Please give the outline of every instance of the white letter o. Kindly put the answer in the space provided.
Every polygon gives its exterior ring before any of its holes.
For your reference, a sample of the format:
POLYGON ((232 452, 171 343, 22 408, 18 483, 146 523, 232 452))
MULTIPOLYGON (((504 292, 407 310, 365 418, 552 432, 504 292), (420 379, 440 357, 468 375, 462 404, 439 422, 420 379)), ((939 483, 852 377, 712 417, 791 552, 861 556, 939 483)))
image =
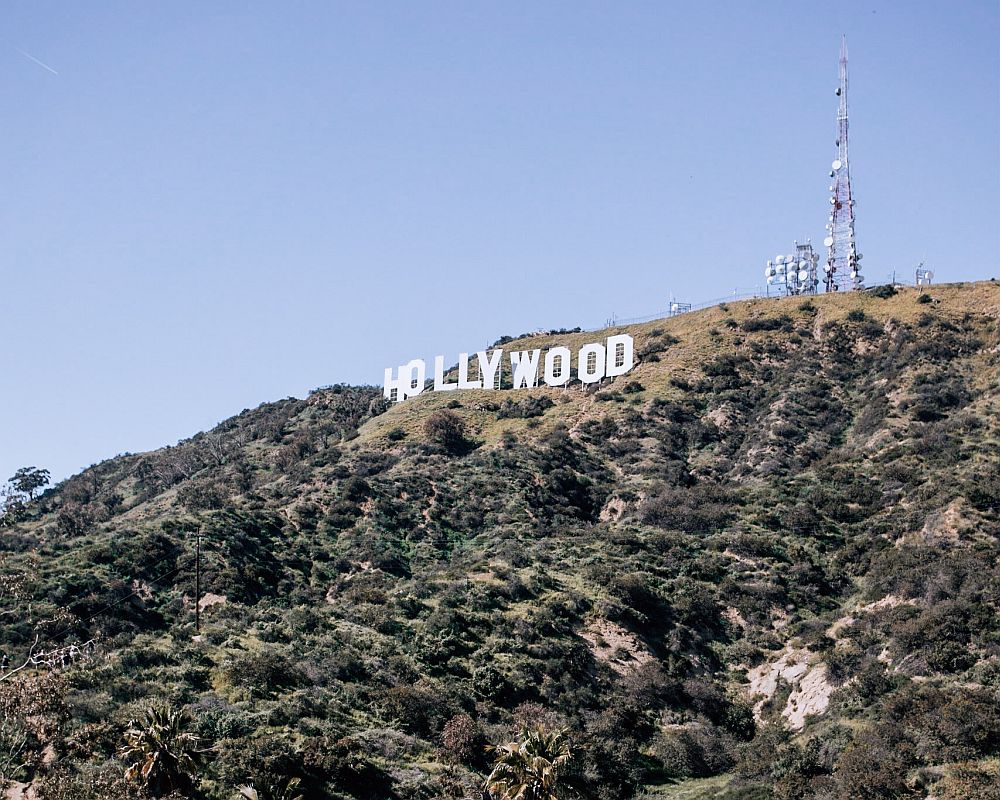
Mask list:
POLYGON ((598 343, 585 344, 580 350, 578 356, 578 376, 583 383, 596 383, 605 377, 606 353, 604 346, 598 343), (593 354, 593 364, 589 363, 593 354))

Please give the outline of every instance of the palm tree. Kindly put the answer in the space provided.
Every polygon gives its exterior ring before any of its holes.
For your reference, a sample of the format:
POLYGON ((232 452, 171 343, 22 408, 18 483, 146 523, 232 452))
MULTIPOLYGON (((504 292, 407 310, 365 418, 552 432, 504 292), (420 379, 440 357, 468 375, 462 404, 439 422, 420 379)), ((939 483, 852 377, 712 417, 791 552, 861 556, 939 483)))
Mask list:
POLYGON ((124 775, 127 780, 139 783, 154 797, 159 797, 180 788, 192 778, 195 772, 199 738, 195 735, 184 730, 190 719, 184 709, 176 710, 165 704, 152 704, 144 709, 140 719, 131 721, 124 735, 125 741, 118 754, 128 765, 124 775))
POLYGON ((485 793, 493 800, 558 800, 556 785, 559 773, 571 758, 570 746, 563 730, 549 733, 540 728, 531 729, 523 728, 520 742, 511 742, 491 748, 496 755, 493 768, 484 785, 485 793))
POLYGON ((300 792, 300 778, 292 778, 286 782, 272 781, 263 781, 260 789, 255 788, 252 783, 238 787, 240 795, 247 800, 304 800, 304 796, 300 792))

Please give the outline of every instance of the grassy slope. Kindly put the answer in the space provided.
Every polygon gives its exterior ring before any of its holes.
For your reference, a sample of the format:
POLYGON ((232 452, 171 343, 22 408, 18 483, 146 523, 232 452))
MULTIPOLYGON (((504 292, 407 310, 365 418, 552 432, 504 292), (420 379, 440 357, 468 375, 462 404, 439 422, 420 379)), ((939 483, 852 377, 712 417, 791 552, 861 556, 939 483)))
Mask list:
MULTIPOLYGON (((885 721, 893 700, 938 688, 949 696, 922 697, 932 716, 963 686, 994 692, 997 632, 976 610, 995 610, 996 511, 972 489, 995 472, 998 440, 997 331, 1000 288, 982 283, 933 287, 931 304, 918 303, 915 289, 884 299, 861 294, 817 297, 811 310, 798 299, 755 300, 606 332, 531 337, 504 345, 506 350, 581 344, 627 329, 645 356, 634 371, 596 393, 574 388, 422 395, 380 413, 376 390, 323 390, 304 400, 267 404, 168 450, 107 461, 51 492, 7 536, 7 574, 25 574, 32 612, 4 631, 8 649, 24 646, 37 620, 85 618, 135 585, 149 590, 69 634, 102 634, 107 662, 67 676, 71 715, 57 742, 71 772, 100 769, 133 704, 146 695, 165 695, 200 708, 200 732, 218 742, 222 756, 206 773, 202 791, 217 798, 262 764, 304 777, 318 796, 419 796, 474 777, 463 767, 446 773, 437 744, 445 719, 468 712, 491 739, 509 733, 516 713, 569 725, 583 752, 576 783, 603 796, 627 795, 643 780, 737 767, 742 786, 783 787, 793 779, 752 769, 817 737, 828 744, 824 770, 801 780, 834 781, 827 773, 865 732, 885 721), (788 742, 745 739, 746 668, 774 659, 788 642, 836 676, 829 709, 788 742), (229 601, 208 611, 205 637, 191 641, 189 560, 182 530, 209 532, 206 587, 229 601), (451 457, 423 444, 426 417, 455 400, 477 449, 451 457), (543 395, 555 403, 539 417, 499 419, 489 405, 543 395), (336 752, 364 752, 364 765, 309 759, 310 747, 336 752), (616 655, 594 644, 594 632, 622 639, 616 655), (890 595, 906 601, 901 608, 858 609, 890 595), (755 319, 780 320, 775 331, 753 331, 755 319), (86 730, 91 754, 66 742, 86 730)), ((996 740, 988 722, 976 748, 927 729, 926 719, 899 718, 898 727, 918 751, 902 769, 980 758, 996 740)), ((763 709, 777 727, 783 702, 763 709)))

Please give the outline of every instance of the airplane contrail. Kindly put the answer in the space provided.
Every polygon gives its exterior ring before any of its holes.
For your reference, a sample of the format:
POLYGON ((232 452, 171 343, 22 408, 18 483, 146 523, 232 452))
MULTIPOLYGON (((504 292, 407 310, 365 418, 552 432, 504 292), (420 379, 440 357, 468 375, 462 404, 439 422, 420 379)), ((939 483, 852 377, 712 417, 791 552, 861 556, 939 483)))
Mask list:
POLYGON ((56 70, 23 50, 16 48, 19 53, 41 67, 56 75, 60 74, 56 70))

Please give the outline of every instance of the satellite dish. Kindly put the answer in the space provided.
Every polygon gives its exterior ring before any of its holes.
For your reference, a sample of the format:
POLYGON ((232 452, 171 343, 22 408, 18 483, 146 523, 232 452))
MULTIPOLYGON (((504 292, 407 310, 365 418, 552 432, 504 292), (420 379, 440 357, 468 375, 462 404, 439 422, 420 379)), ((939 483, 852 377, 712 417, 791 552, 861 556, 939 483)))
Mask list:
POLYGON ((824 266, 824 270, 826 273, 830 273, 832 270, 831 266, 828 264, 824 266))
POLYGON ((765 277, 766 277, 770 278, 772 274, 772 270, 773 268, 769 266, 765 269, 764 273, 765 277))
POLYGON ((925 276, 927 280, 929 280, 933 279, 934 275, 933 271, 929 270, 925 270, 925 276))
POLYGON ((768 276, 767 279, 767 284, 769 285, 773 284, 774 280, 774 279, 772 276, 768 276))
POLYGON ((774 260, 775 264, 782 264, 784 259, 784 255, 777 255, 774 260))
POLYGON ((806 269, 808 267, 808 263, 806 261, 802 260, 801 262, 800 260, 798 266, 800 270, 806 269))
POLYGON ((842 162, 838 159, 833 161, 832 166, 833 171, 839 171, 843 166, 842 162))
POLYGON ((775 268, 777 273, 780 274, 784 273, 786 265, 782 263, 778 263, 775 268))
POLYGON ((836 198, 832 197, 830 199, 830 204, 833 205, 836 203, 836 198))
POLYGON ((809 274, 806 270, 801 270, 798 274, 799 281, 804 282, 808 280, 809 274))
POLYGON ((827 236, 824 240, 824 246, 826 247, 830 247, 834 244, 834 240, 832 236, 827 236))

